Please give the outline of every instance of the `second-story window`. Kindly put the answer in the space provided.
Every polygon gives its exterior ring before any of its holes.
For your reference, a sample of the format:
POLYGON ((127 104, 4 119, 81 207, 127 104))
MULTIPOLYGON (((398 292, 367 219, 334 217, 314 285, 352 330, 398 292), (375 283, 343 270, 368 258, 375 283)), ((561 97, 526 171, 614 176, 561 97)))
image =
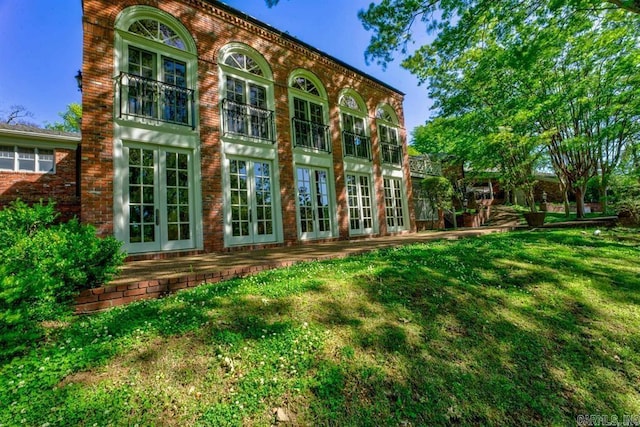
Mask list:
POLYGON ((186 63, 181 61, 153 53, 130 45, 129 50, 129 61, 127 83, 128 114, 132 115, 159 119, 160 121, 182 124, 188 124, 190 118, 188 113, 190 100, 189 92, 186 87, 186 63))
POLYGON ((265 80, 265 72, 257 61, 252 57, 240 52, 231 52, 223 59, 224 83, 224 96, 222 102, 224 135, 249 138, 257 141, 274 143, 275 139, 274 114, 269 107, 269 82, 265 80))
POLYGON ((352 94, 347 93, 342 95, 340 99, 342 126, 343 146, 344 156, 368 160, 371 160, 371 142, 366 130, 366 126, 364 106, 356 100, 352 94))
POLYGON ((121 63, 120 74, 117 79, 120 103, 120 118, 138 118, 165 123, 194 126, 194 90, 189 88, 188 69, 196 66, 188 64, 194 60, 186 50, 186 42, 169 26, 155 19, 139 19, 132 22, 120 33, 125 40, 124 51, 124 59, 121 63))
POLYGON ((317 85, 304 76, 298 75, 291 79, 291 92, 293 108, 292 115, 293 143, 295 147, 300 147, 321 152, 331 152, 331 145, 328 131, 329 127, 325 123, 325 102, 317 85))
POLYGON ((384 107, 380 107, 376 112, 376 116, 378 128, 379 139, 383 163, 399 166, 402 165, 402 147, 398 136, 397 121, 394 114, 389 111, 390 107, 386 106, 384 107))

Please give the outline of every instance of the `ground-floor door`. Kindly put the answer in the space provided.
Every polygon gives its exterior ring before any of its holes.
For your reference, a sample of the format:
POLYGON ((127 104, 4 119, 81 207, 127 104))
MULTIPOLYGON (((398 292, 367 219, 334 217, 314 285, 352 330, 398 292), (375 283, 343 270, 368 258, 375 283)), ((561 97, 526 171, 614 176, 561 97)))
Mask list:
POLYGON ((228 212, 227 229, 228 243, 232 245, 272 242, 276 240, 274 219, 272 166, 270 162, 244 159, 230 159, 228 171, 229 190, 227 194, 228 200, 228 212))
POLYGON ((348 197, 349 215, 350 231, 351 235, 369 234, 373 233, 373 215, 370 179, 368 175, 352 174, 346 174, 346 181, 348 197))
POLYGON ((191 184, 192 154, 189 150, 168 149, 145 146, 124 146, 124 153, 128 162, 126 188, 124 196, 125 208, 124 216, 127 226, 125 246, 129 252, 146 252, 185 249, 194 247, 194 198, 191 184))
POLYGON ((331 210, 329 188, 329 172, 325 169, 308 167, 297 167, 296 172, 297 194, 298 226, 299 234, 301 239, 311 239, 326 238, 331 236, 331 210))
POLYGON ((388 232, 395 232, 405 230, 405 222, 403 198, 402 179, 386 178, 383 180, 384 186, 385 210, 388 232))

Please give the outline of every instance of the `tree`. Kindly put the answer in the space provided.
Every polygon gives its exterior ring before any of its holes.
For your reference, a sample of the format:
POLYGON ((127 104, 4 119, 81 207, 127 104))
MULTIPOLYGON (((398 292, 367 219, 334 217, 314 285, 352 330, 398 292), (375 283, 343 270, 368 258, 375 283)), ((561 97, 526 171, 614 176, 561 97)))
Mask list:
MULTIPOLYGON (((640 14, 640 0, 532 0, 528 1, 512 0, 381 0, 378 4, 371 3, 368 9, 359 11, 359 17, 367 30, 374 31, 366 54, 367 58, 383 65, 393 60, 393 53, 400 51, 404 56, 407 52, 409 45, 413 38, 413 30, 416 22, 425 23, 428 32, 437 33, 440 39, 454 40, 454 35, 459 35, 463 41, 466 33, 473 32, 475 28, 483 26, 485 22, 486 12, 491 10, 499 21, 509 25, 521 17, 523 13, 527 16, 541 9, 554 11, 565 9, 578 13, 585 11, 597 12, 605 9, 616 8, 636 15, 640 14)), ((279 0, 266 0, 270 6, 277 4, 279 0)), ((630 19, 637 22, 640 18, 632 16, 630 19)))
POLYGON ((55 122, 51 124, 46 124, 44 128, 55 130, 69 132, 74 132, 79 133, 81 129, 82 110, 82 106, 77 103, 72 103, 67 106, 67 110, 57 114, 62 118, 62 122, 55 122))
MULTIPOLYGON (((475 9, 445 10, 440 27, 431 27, 439 33, 431 44, 421 47, 404 59, 403 65, 429 86, 429 94, 435 102, 436 120, 446 120, 456 131, 446 131, 463 137, 452 140, 455 155, 464 152, 466 156, 482 153, 482 148, 501 127, 510 127, 518 138, 544 138, 554 168, 565 186, 576 194, 578 215, 582 217, 584 196, 587 181, 600 172, 604 186, 612 170, 618 166, 621 154, 636 134, 640 116, 639 75, 640 59, 637 53, 638 25, 628 20, 628 15, 618 10, 576 10, 576 2, 550 2, 549 8, 540 3, 503 0, 489 3, 473 2, 475 9), (447 22, 455 12, 459 19, 455 25, 447 22), (512 7, 504 8, 509 1, 512 7)), ((392 52, 376 42, 405 49, 408 34, 401 42, 399 28, 416 17, 406 11, 424 14, 424 10, 415 9, 417 2, 383 0, 379 6, 397 6, 402 20, 394 22, 388 17, 376 16, 386 27, 372 39, 371 48, 383 64, 392 52), (406 6, 403 15, 400 3, 406 6)), ((495 162, 501 157, 494 152, 495 162)))
POLYGON ((3 122, 7 124, 19 125, 38 126, 28 120, 34 117, 32 112, 28 110, 25 106, 21 105, 11 105, 8 111, 4 112, 4 116, 0 116, 0 122, 3 122))

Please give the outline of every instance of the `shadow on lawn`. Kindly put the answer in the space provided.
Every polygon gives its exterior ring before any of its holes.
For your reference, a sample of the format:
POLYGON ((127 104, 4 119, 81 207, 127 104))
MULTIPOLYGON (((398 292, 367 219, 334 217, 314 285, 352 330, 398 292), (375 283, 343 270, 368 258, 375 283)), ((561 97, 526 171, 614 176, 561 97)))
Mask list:
MULTIPOLYGON (((604 249, 621 246, 617 242, 558 239, 554 234, 513 236, 508 243, 512 257, 531 268, 523 268, 511 277, 489 277, 484 273, 505 260, 495 258, 495 243, 504 244, 504 239, 487 239, 464 242, 467 252, 458 246, 425 247, 423 251, 396 249, 382 251, 380 257, 388 257, 388 266, 372 274, 360 274, 357 283, 367 294, 369 300, 385 307, 383 316, 396 322, 383 322, 374 330, 363 328, 361 321, 342 314, 352 312, 347 302, 333 306, 331 317, 352 328, 353 341, 364 351, 377 353, 403 373, 396 379, 379 373, 388 368, 387 362, 378 363, 378 376, 374 367, 368 366, 365 373, 343 367, 347 379, 343 388, 334 392, 343 398, 342 412, 352 414, 340 421, 365 426, 368 413, 378 422, 429 424, 556 424, 573 423, 577 415, 593 413, 631 414, 638 409, 631 403, 637 394, 628 382, 639 374, 633 361, 621 361, 616 352, 620 351, 603 317, 607 309, 601 305, 637 298, 639 276, 611 269, 611 275, 570 256, 570 251, 556 261, 543 250, 549 240, 573 246, 604 249), (596 283, 592 290, 602 299, 598 302, 567 284, 566 279, 576 276, 581 280, 609 279, 612 283, 596 283), (420 342, 410 339, 415 329, 419 330, 420 342), (400 317, 400 313, 410 313, 410 324, 400 317), (625 283, 624 287, 611 288, 619 281, 625 283), (539 244, 540 250, 531 250, 539 244)), ((326 420, 330 421, 336 405, 324 406, 326 420)), ((640 341, 634 340, 631 352, 640 352, 640 341)))
MULTIPOLYGON (((638 390, 633 388, 639 377, 640 340, 632 332, 617 336, 609 305, 639 303, 640 278, 634 272, 607 266, 618 262, 610 248, 628 249, 631 264, 635 249, 620 242, 574 236, 561 237, 552 233, 524 233, 502 236, 384 250, 368 255, 341 260, 340 267, 346 274, 357 273, 350 285, 356 291, 348 297, 334 295, 314 270, 318 263, 288 269, 281 287, 267 287, 274 272, 183 292, 161 301, 147 301, 86 318, 61 331, 55 340, 70 349, 83 348, 82 352, 68 352, 44 346, 26 358, 44 369, 31 378, 23 377, 35 396, 15 406, 15 412, 26 406, 32 414, 46 413, 52 407, 68 407, 79 424, 84 414, 98 413, 114 401, 109 394, 125 400, 127 391, 109 390, 78 408, 75 403, 82 400, 82 388, 65 387, 47 398, 37 392, 57 387, 70 372, 81 373, 88 367, 95 373, 101 365, 112 364, 121 348, 140 333, 160 336, 160 341, 148 351, 130 351, 124 363, 134 367, 161 359, 163 341, 188 335, 184 358, 203 353, 203 365, 178 370, 177 378, 189 377, 189 372, 214 372, 221 377, 189 379, 214 383, 228 373, 217 359, 216 348, 222 348, 231 358, 254 350, 237 348, 242 344, 283 356, 301 348, 299 320, 307 315, 297 312, 296 297, 311 303, 309 322, 349 336, 348 344, 328 356, 308 343, 307 358, 298 360, 302 387, 311 391, 300 404, 307 422, 322 425, 536 424, 541 425, 573 423, 577 414, 637 414, 638 390), (598 264, 583 263, 583 254, 596 250, 601 254, 598 264), (589 287, 575 286, 574 280, 592 281, 589 287), (552 242, 559 252, 549 257, 548 244, 552 242), (625 354, 620 347, 621 341, 629 348, 625 354)), ((292 393, 283 384, 267 389, 248 380, 235 379, 230 383, 265 401, 292 393)), ((224 419, 230 401, 211 402, 203 420, 213 423, 224 419)), ((125 406, 105 417, 133 421, 125 406)), ((152 425, 160 419, 151 400, 146 420, 152 425)), ((273 375, 275 367, 253 368, 259 376, 273 375)), ((76 375, 77 380, 91 382, 91 376, 76 375)), ((246 411, 265 411, 248 404, 246 411)))

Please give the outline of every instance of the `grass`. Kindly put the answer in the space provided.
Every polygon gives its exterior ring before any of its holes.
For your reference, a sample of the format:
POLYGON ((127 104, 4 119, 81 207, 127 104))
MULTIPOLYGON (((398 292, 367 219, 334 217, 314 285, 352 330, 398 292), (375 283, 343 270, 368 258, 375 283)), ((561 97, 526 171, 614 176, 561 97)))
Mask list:
MULTIPOLYGON (((545 216, 545 223, 552 223, 569 221, 573 221, 578 219, 575 212, 571 213, 568 218, 564 212, 547 212, 545 216)), ((599 212, 592 212, 584 214, 584 219, 596 219, 600 218, 605 217, 615 216, 615 214, 607 214, 599 212)))
POLYGON ((640 414, 640 235, 637 230, 613 230, 595 236, 590 231, 555 231, 500 234, 458 241, 443 241, 379 251, 335 261, 308 263, 180 293, 162 300, 136 303, 91 316, 75 317, 51 326, 46 340, 35 344, 22 356, 0 366, 0 425, 102 425, 237 425, 266 426, 274 424, 274 408, 280 408, 294 424, 347 426, 476 424, 480 425, 573 425, 579 415, 598 414, 620 417, 640 414))
MULTIPOLYGON (((546 212, 545 219, 545 224, 563 222, 570 221, 574 221, 578 219, 575 210, 575 205, 573 208, 574 212, 571 212, 568 217, 564 212, 546 212)), ((584 214, 584 219, 596 219, 600 218, 605 217, 615 216, 615 214, 599 212, 590 212, 584 214)), ((530 212, 529 208, 523 206, 515 205, 509 206, 519 213, 523 213, 530 212)), ((526 221, 522 216, 520 223, 525 225, 526 221)))

